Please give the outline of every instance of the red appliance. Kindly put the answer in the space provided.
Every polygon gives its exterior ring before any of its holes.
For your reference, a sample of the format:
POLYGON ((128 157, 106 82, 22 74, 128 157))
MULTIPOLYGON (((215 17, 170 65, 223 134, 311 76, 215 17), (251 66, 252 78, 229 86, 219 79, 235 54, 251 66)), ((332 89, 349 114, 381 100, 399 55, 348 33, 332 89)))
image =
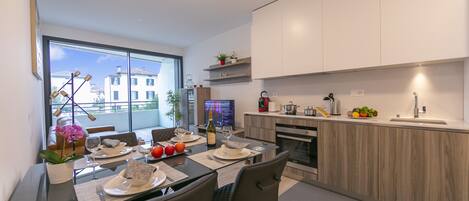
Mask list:
POLYGON ((269 99, 267 91, 263 91, 260 93, 260 97, 258 101, 258 111, 261 112, 267 112, 269 111, 269 107, 270 97, 269 99))

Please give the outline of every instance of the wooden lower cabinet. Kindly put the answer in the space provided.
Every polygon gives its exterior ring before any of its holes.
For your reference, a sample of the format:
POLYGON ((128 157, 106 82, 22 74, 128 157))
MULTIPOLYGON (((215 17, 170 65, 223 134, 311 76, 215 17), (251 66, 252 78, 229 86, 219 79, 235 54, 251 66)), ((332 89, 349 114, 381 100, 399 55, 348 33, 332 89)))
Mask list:
POLYGON ((379 189, 379 200, 384 201, 469 201, 469 135, 465 134, 409 129, 379 127, 379 168, 380 172, 379 189))
POLYGON ((268 142, 275 143, 275 118, 267 116, 245 115, 244 118, 244 124, 245 129, 244 133, 245 137, 264 141, 268 142))
POLYGON ((376 200, 378 199, 378 135, 376 135, 377 127, 373 126, 334 122, 323 122, 319 123, 318 150, 318 158, 319 166, 318 168, 319 182, 331 187, 376 200))

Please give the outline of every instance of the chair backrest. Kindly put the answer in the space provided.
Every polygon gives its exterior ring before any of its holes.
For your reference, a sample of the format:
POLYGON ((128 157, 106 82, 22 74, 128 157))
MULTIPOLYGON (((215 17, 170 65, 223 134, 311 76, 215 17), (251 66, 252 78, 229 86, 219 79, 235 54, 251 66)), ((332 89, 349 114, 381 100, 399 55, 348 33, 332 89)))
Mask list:
POLYGON ((156 144, 156 142, 168 141, 172 138, 175 137, 175 133, 174 132, 176 128, 165 128, 163 129, 156 129, 152 130, 152 136, 153 140, 156 144))
POLYGON ((209 175, 205 176, 186 186, 182 188, 171 194, 151 199, 149 201, 195 201, 193 200, 202 201, 213 201, 214 192, 217 186, 217 174, 216 172, 209 175))
POLYGON ((128 133, 124 133, 112 135, 101 136, 100 139, 101 141, 105 139, 116 139, 121 141, 122 142, 126 142, 127 144, 127 146, 136 146, 138 145, 138 141, 135 133, 134 132, 130 132, 128 133))
POLYGON ((97 133, 102 132, 111 131, 115 131, 115 127, 111 125, 106 126, 92 127, 85 128, 88 133, 89 134, 97 133))
POLYGON ((255 164, 248 166, 243 167, 240 171, 237 177, 231 196, 231 201, 257 201, 261 200, 278 201, 278 190, 281 177, 288 158, 288 152, 281 152, 275 159, 268 161, 255 164))

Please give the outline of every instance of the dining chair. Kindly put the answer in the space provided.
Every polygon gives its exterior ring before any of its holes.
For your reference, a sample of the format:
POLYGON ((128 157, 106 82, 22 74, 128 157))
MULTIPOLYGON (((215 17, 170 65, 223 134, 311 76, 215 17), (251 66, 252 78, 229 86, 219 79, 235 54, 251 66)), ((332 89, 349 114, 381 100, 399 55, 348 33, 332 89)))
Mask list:
POLYGON ((101 136, 100 139, 101 141, 105 139, 116 139, 121 141, 122 142, 126 142, 127 144, 127 146, 136 146, 138 145, 138 141, 135 133, 133 132, 127 132, 129 133, 124 133, 112 135, 101 136))
POLYGON ((156 129, 152 130, 152 134, 153 142, 156 143, 156 142, 169 141, 171 138, 175 137, 175 133, 174 132, 176 128, 165 128, 163 129, 156 129))
POLYGON ((217 173, 215 172, 203 177, 180 189, 173 193, 159 197, 148 200, 151 201, 195 201, 193 200, 202 201, 213 201, 213 196, 217 186, 217 173))
POLYGON ((115 131, 115 127, 111 125, 107 125, 107 126, 90 127, 86 128, 86 130, 88 134, 92 134, 102 132, 115 131))
POLYGON ((226 185, 218 189, 215 193, 214 200, 217 201, 256 201, 261 200, 278 201, 278 191, 282 173, 287 162, 288 156, 288 152, 283 152, 278 154, 275 159, 243 167, 238 174, 236 181, 234 183, 226 185))

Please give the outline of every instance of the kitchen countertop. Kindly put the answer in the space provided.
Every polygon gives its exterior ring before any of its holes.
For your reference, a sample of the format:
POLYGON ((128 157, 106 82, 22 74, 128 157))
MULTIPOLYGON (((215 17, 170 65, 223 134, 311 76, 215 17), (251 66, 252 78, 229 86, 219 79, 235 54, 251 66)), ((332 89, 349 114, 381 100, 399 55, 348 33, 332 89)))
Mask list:
POLYGON ((282 114, 278 112, 266 112, 262 113, 258 112, 246 112, 243 114, 277 117, 291 118, 310 119, 324 121, 334 121, 351 123, 366 124, 370 124, 383 126, 418 129, 435 130, 450 132, 457 132, 469 134, 469 124, 463 121, 451 120, 445 120, 447 124, 445 125, 438 124, 420 123, 400 122, 390 121, 391 118, 383 118, 359 119, 352 119, 345 116, 332 116, 328 118, 323 117, 319 116, 305 116, 301 113, 294 115, 288 115, 282 114))

